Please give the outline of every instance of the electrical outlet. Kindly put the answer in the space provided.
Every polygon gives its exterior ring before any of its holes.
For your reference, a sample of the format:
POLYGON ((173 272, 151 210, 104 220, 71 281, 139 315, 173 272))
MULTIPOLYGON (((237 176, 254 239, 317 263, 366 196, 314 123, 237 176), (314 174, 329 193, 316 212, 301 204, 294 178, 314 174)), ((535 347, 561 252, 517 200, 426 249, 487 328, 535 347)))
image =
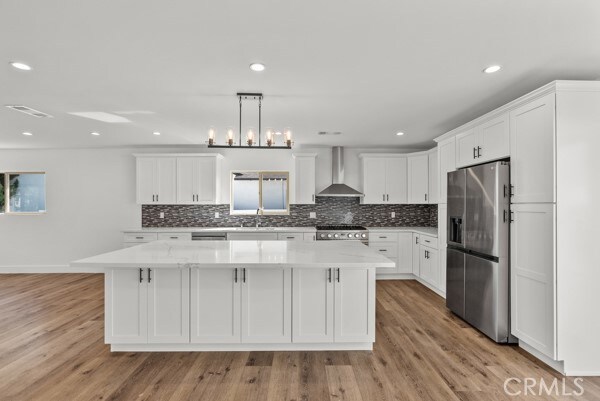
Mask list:
POLYGON ((309 214, 309 218, 314 219, 316 219, 316 212, 310 212, 309 214))
POLYGON ((396 213, 395 212, 391 212, 391 218, 395 218, 396 217, 396 213))
POLYGON ((164 212, 160 212, 160 219, 164 219, 164 212))
POLYGON ((219 218, 220 217, 220 213, 219 212, 215 212, 215 218, 219 218))

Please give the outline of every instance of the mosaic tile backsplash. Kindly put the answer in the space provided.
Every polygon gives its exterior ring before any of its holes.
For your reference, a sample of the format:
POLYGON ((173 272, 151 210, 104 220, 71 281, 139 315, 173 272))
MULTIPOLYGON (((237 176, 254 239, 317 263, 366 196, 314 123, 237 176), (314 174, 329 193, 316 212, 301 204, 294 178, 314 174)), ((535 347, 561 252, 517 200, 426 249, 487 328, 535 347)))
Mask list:
MULTIPOLYGON (((337 224, 354 224, 369 227, 392 227, 397 226, 414 227, 418 226, 429 227, 437 227, 437 205, 361 205, 359 198, 336 198, 318 197, 315 205, 290 205, 290 214, 282 216, 260 216, 260 226, 289 227, 309 227, 318 225, 337 224), (309 218, 309 212, 316 212, 317 219, 309 218), (396 212, 396 217, 391 219, 391 212, 396 212)), ((142 227, 228 227, 251 226, 255 224, 255 216, 229 215, 230 207, 228 203, 217 205, 142 205, 142 227), (215 212, 219 212, 220 218, 215 218, 215 212), (164 219, 160 218, 160 212, 164 212, 164 219)))

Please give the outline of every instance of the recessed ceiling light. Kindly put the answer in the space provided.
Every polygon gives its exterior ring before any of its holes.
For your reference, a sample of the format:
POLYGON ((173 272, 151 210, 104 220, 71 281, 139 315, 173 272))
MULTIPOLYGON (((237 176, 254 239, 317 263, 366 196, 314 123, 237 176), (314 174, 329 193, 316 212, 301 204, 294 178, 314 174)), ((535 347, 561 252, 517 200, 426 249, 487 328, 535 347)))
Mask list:
POLYGON ((159 132, 153 132, 153 136, 154 135, 158 136, 162 134, 159 132))
POLYGON ((100 133, 96 132, 91 132, 91 135, 96 136, 100 136, 100 133))
POLYGON ((29 132, 23 132, 22 134, 26 136, 32 136, 33 134, 29 132))
POLYGON ((30 66, 21 62, 20 62, 12 61, 14 62, 10 62, 10 65, 15 68, 20 70, 29 71, 32 69, 30 66))
POLYGON ((404 132, 397 132, 396 135, 399 136, 403 136, 404 134, 404 132))
POLYGON ((253 63, 249 65, 251 70, 256 72, 260 72, 265 70, 265 65, 261 63, 253 63))
POLYGON ((497 72, 498 71, 502 68, 500 65, 493 65, 484 69, 483 72, 488 74, 497 72))

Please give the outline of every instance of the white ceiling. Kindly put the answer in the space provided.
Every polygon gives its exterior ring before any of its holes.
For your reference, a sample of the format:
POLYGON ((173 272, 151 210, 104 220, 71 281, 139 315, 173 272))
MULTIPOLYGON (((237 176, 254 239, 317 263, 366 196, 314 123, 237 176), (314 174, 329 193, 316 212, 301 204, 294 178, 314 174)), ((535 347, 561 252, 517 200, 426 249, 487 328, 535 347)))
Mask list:
POLYGON ((600 75, 600 0, 376 0, 364 1, 330 0, 279 1, 275 0, 231 1, 123 0, 0 1, 0 104, 23 104, 55 116, 51 119, 39 119, 0 107, 0 148, 73 147, 204 144, 209 125, 220 129, 237 124, 237 91, 263 91, 263 126, 292 126, 296 145, 397 146, 419 148, 432 145, 432 138, 554 79, 598 79, 600 75), (105 123, 67 114, 71 112, 114 112, 135 110, 153 113, 125 115, 132 123, 105 123), (7 63, 17 59, 33 66, 31 72, 17 71, 7 63), (263 61, 268 69, 260 74, 248 70, 250 62, 263 61), (483 74, 480 70, 491 64, 501 64, 504 68, 496 74, 483 74), (321 130, 343 132, 342 136, 317 136, 321 130), (402 138, 394 135, 399 129, 407 133, 402 138), (30 138, 22 135, 23 130, 34 133, 30 138), (101 132, 101 137, 90 136, 91 131, 101 132))

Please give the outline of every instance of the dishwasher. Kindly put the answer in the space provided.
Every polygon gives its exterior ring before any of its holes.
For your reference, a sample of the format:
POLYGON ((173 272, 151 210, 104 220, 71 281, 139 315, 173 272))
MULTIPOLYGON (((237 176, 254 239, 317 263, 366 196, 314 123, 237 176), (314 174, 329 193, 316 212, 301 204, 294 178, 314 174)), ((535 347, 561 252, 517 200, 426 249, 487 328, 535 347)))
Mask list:
POLYGON ((222 241, 227 240, 227 233, 225 232, 193 232, 192 235, 192 240, 195 241, 222 241))

